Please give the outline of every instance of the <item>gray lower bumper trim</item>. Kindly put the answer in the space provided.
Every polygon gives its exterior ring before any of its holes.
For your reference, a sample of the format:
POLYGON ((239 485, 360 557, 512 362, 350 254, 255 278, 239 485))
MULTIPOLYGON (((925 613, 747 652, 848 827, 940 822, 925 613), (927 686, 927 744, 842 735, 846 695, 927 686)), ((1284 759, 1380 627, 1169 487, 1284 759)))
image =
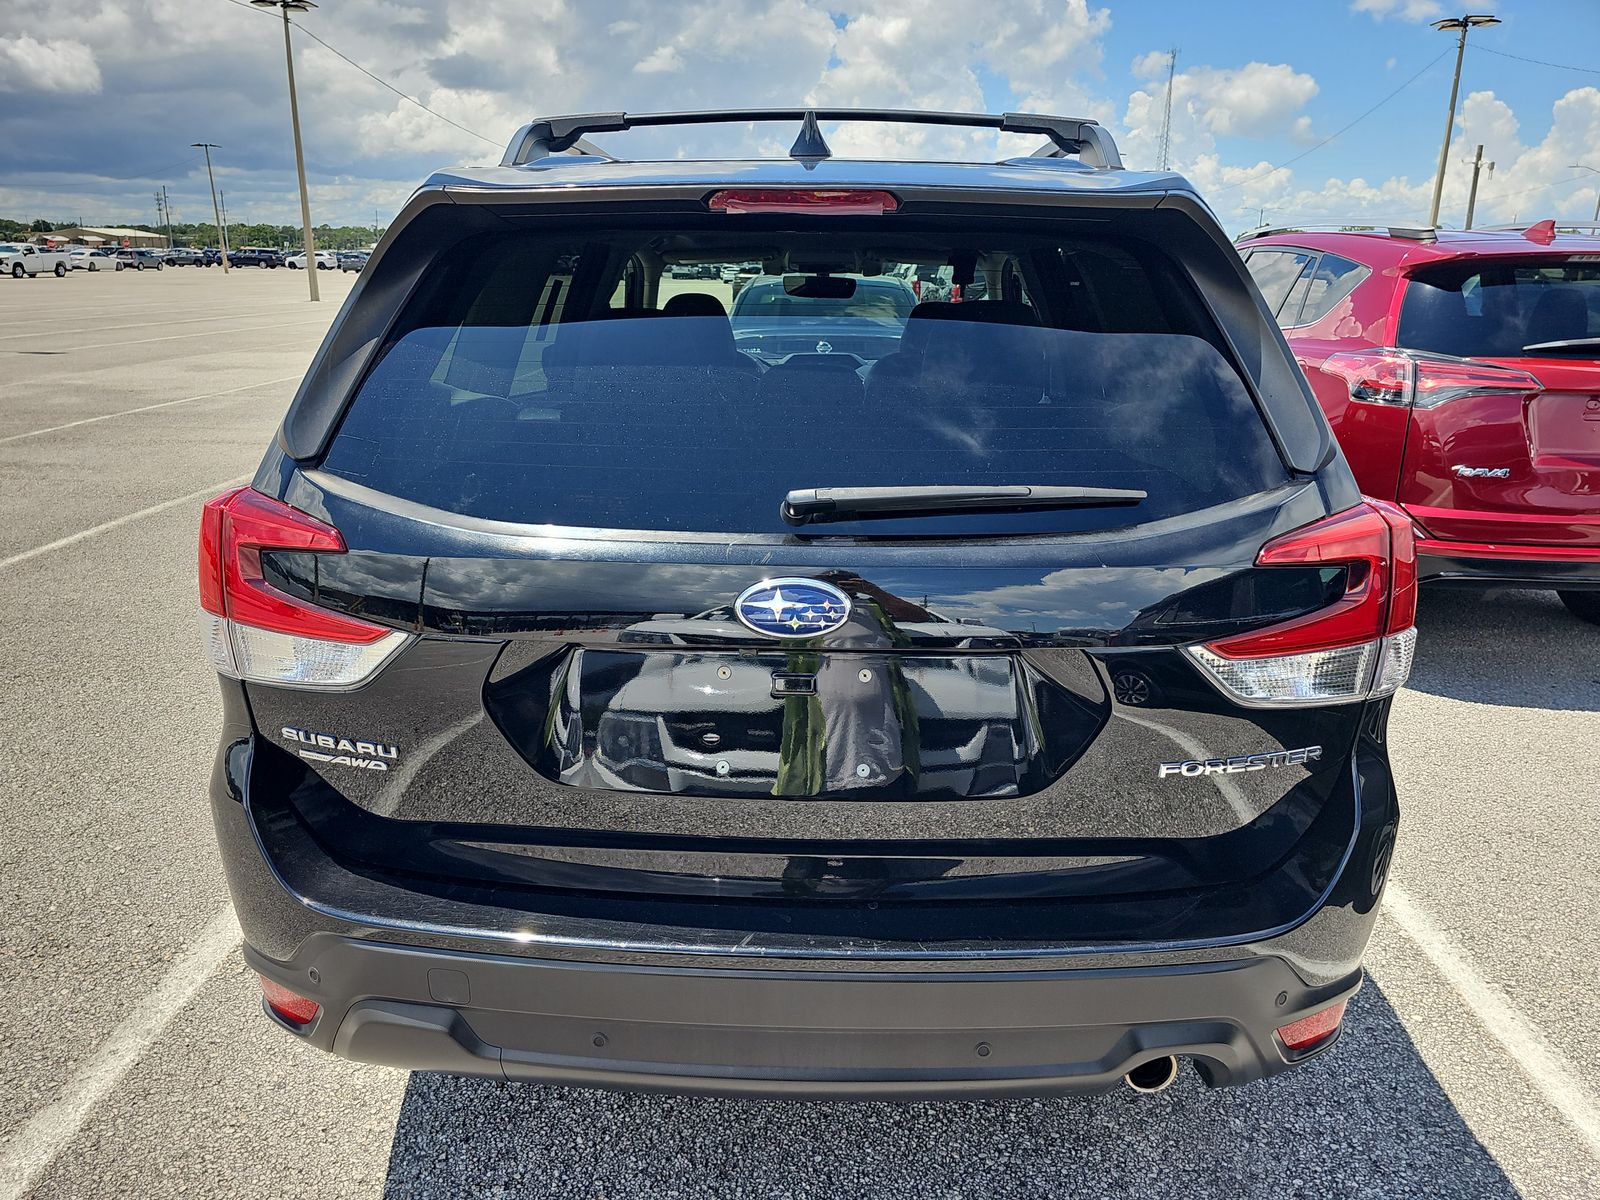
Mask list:
POLYGON ((1308 989, 1282 961, 1268 957, 1178 967, 924 975, 754 970, 697 970, 513 958, 424 950, 320 934, 307 939, 293 963, 276 963, 247 948, 251 965, 286 986, 319 1001, 324 1011, 300 1036, 351 1059, 415 1069, 635 1090, 819 1097, 930 1098, 1104 1090, 1137 1064, 1166 1054, 1191 1055, 1208 1083, 1241 1084, 1294 1065, 1278 1047, 1272 1030, 1357 990, 1358 975, 1327 988, 1308 989))

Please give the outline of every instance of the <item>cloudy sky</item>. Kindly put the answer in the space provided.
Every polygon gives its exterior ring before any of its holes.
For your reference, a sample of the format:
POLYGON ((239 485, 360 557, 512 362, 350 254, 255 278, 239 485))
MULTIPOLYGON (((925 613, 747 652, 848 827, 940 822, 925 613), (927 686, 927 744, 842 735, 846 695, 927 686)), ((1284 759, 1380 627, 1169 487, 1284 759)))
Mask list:
MULTIPOLYGON (((336 224, 382 222, 434 166, 494 161, 516 126, 537 113, 799 104, 1045 111, 1092 116, 1112 129, 1131 167, 1156 165, 1169 48, 1178 47, 1171 162, 1194 179, 1233 231, 1266 220, 1425 217, 1453 65, 1454 37, 1427 28, 1445 7, 1434 0, 694 0, 325 0, 296 31, 296 58, 314 219, 336 224), (347 58, 450 120, 440 120, 374 82, 347 58)), ((291 223, 297 215, 278 19, 236 0, 5 0, 0 19, 0 216, 114 222, 155 220, 152 192, 165 183, 178 220, 210 219, 204 166, 189 142, 214 141, 231 219, 291 223)), ((1600 0, 1485 0, 1505 23, 1471 35, 1442 220, 1460 224, 1470 172, 1460 164, 1480 141, 1497 168, 1480 189, 1479 222, 1591 217, 1597 195, 1600 156, 1600 0)), ((612 134, 610 148, 637 157, 783 151, 792 131, 767 126, 723 132, 612 134)), ((954 157, 1008 153, 988 135, 859 126, 834 138, 836 152, 954 157)))

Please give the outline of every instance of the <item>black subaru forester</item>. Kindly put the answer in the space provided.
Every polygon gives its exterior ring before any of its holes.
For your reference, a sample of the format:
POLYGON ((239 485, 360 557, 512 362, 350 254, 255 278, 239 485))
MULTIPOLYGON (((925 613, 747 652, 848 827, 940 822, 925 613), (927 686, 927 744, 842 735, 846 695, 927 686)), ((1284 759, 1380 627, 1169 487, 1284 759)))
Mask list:
POLYGON ((1364 500, 1274 323, 1215 218, 1182 177, 1124 171, 1113 141, 1092 121, 1040 116, 799 109, 549 118, 520 130, 500 166, 435 174, 392 223, 320 350, 252 484, 207 504, 199 537, 202 633, 222 680, 224 722, 211 796, 232 892, 271 1019, 314 1046, 360 1060, 421 1069, 612 1087, 791 1096, 951 1097, 1166 1085, 1185 1056, 1209 1085, 1242 1084, 1304 1061, 1335 1043, 1378 907, 1398 821, 1384 734, 1392 696, 1410 671, 1416 591, 1413 527, 1394 507, 1364 500), (818 120, 960 125, 1046 139, 1039 152, 990 164, 832 159, 818 120), (587 137, 650 125, 799 121, 792 155, 778 160, 626 162, 587 137))

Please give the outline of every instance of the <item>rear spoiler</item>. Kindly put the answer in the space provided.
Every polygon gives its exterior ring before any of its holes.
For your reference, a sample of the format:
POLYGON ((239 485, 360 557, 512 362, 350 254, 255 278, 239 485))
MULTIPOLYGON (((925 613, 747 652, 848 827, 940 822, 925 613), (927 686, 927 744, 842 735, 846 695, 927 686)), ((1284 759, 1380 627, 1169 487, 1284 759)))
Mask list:
POLYGON ((1122 170, 1121 156, 1111 135, 1094 120, 1037 114, 1008 113, 998 114, 859 108, 770 108, 641 113, 601 113, 543 117, 524 125, 513 137, 501 161, 502 166, 518 166, 555 154, 574 150, 607 158, 615 158, 584 138, 585 134, 625 131, 633 128, 784 121, 801 121, 801 130, 789 156, 801 160, 828 158, 832 153, 818 127, 820 121, 884 122, 994 129, 1003 132, 1044 135, 1050 141, 1035 154, 1052 157, 1075 155, 1086 167, 1122 170))

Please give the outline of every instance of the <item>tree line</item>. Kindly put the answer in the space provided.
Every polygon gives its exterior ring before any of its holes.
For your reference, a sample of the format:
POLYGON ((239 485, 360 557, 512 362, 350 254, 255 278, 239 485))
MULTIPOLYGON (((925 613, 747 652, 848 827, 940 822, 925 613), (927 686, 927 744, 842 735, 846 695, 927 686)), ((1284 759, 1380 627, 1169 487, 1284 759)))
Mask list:
MULTIPOLYGON (((290 225, 252 224, 230 221, 227 225, 229 247, 255 246, 299 248, 303 242, 302 227, 290 225)), ((324 224, 313 228, 316 248, 332 250, 361 249, 372 245, 383 232, 366 226, 332 226, 324 224)), ((0 240, 18 240, 37 234, 60 229, 80 227, 81 222, 38 219, 28 222, 0 218, 0 240)), ((212 247, 219 246, 215 223, 174 223, 170 227, 174 244, 179 246, 212 247)), ((163 235, 167 234, 167 227, 142 223, 120 226, 163 235)))

